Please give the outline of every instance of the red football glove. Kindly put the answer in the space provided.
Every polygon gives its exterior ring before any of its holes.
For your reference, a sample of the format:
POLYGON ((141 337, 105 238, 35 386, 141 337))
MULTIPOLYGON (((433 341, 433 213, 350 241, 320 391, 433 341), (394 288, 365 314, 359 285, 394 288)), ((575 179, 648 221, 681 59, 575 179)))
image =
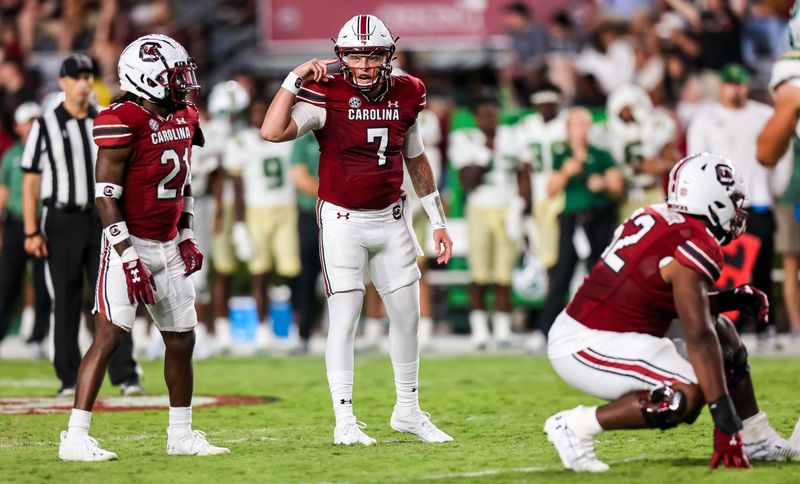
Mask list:
POLYGON ((138 300, 150 305, 155 304, 154 295, 156 288, 155 282, 151 273, 138 257, 130 262, 123 263, 123 268, 126 278, 129 300, 132 305, 138 300))
POLYGON ((755 318, 758 323, 765 325, 769 324, 769 301, 765 293, 752 285, 746 284, 733 289, 734 295, 741 300, 741 311, 755 318))
POLYGON ((721 460, 725 468, 750 468, 751 466, 743 452, 741 436, 738 431, 733 435, 726 434, 719 428, 715 426, 714 435, 714 451, 709 465, 711 469, 716 469, 721 460))
POLYGON ((185 265, 185 273, 187 276, 201 269, 204 257, 193 238, 189 238, 182 241, 177 245, 182 259, 185 265))

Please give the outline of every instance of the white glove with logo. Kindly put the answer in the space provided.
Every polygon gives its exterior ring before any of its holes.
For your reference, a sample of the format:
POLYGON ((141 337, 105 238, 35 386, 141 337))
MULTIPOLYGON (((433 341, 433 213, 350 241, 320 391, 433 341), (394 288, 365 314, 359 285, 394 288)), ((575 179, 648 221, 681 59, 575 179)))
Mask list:
POLYGON ((254 255, 254 251, 245 222, 235 222, 232 228, 232 241, 237 258, 242 261, 246 262, 252 259, 254 255))

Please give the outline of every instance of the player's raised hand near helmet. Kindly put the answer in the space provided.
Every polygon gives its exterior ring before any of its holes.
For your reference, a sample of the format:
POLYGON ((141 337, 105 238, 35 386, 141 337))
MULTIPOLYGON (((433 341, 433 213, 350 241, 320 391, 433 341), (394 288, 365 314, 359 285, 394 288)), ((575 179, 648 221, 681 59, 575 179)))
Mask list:
POLYGON ((327 59, 321 60, 314 58, 302 64, 294 69, 293 72, 305 81, 312 80, 316 82, 326 82, 327 80, 326 76, 328 70, 328 66, 337 63, 339 59, 327 59))

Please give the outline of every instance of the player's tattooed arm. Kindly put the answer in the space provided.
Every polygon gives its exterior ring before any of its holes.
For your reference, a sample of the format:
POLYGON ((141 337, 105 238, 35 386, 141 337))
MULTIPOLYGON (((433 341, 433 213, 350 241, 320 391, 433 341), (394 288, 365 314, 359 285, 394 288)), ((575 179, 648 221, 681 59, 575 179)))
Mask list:
POLYGON ((427 157, 424 152, 416 157, 406 159, 406 166, 417 196, 421 198, 432 193, 437 189, 435 180, 427 157))
MULTIPOLYGON (((133 151, 132 145, 118 148, 99 148, 95 176, 97 183, 107 183, 122 186, 123 182, 126 162, 131 158, 133 151)), ((107 227, 112 224, 123 221, 117 198, 100 196, 95 198, 95 202, 102 226, 107 227)), ((121 255, 125 249, 131 246, 130 238, 126 238, 114 246, 116 251, 121 255)))

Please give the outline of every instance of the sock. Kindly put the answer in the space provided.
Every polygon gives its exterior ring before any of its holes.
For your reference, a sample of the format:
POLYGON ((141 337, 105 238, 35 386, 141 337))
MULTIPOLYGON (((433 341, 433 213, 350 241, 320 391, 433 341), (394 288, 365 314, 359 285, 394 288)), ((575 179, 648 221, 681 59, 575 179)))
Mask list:
POLYGON ((92 412, 73 408, 68 423, 68 437, 83 437, 88 436, 88 433, 92 416, 92 412))
POLYGON ((743 428, 740 433, 743 443, 754 443, 765 439, 773 434, 774 432, 769 423, 766 412, 760 411, 758 413, 743 420, 743 428))
POLYGON ((418 385, 418 378, 419 360, 404 364, 393 364, 394 376, 396 388, 396 409, 403 415, 407 415, 411 411, 419 408, 418 385))
POLYGON ((175 407, 169 406, 169 428, 173 436, 178 436, 191 434, 192 412, 191 406, 187 407, 175 407))
POLYGON ((354 371, 329 371, 327 374, 334 412, 335 418, 337 424, 346 419, 353 416, 353 403, 352 399, 354 371))
POLYGON ((420 345, 424 346, 428 344, 431 340, 433 335, 434 323, 433 318, 429 316, 421 316, 419 323, 419 335, 418 337, 420 345))
POLYGON ((365 340, 370 341, 377 341, 383 336, 385 323, 384 325, 384 319, 378 318, 366 317, 364 323, 364 327, 363 336, 365 340))
POLYGON ((798 418, 798 420, 796 424, 792 435, 790 439, 790 443, 794 446, 796 447, 800 447, 800 418, 798 418))
POLYGON ((511 338, 512 334, 511 327, 512 322, 510 313, 506 312, 495 312, 492 317, 494 336, 498 342, 508 342, 511 338))
POLYGON ((569 427, 580 436, 590 438, 604 432, 598 421, 596 415, 597 406, 588 407, 584 406, 579 406, 565 413, 565 418, 569 427))
POLYGON ((335 416, 337 424, 347 418, 353 418, 353 403, 352 398, 354 375, 354 338, 365 294, 361 291, 349 291, 340 293, 335 293, 328 297, 327 303, 329 318, 329 324, 325 357, 327 374, 335 416))
POLYGON ((486 311, 482 310, 472 310, 469 314, 469 319, 473 341, 482 343, 487 341, 489 336, 488 323, 488 316, 486 311))

